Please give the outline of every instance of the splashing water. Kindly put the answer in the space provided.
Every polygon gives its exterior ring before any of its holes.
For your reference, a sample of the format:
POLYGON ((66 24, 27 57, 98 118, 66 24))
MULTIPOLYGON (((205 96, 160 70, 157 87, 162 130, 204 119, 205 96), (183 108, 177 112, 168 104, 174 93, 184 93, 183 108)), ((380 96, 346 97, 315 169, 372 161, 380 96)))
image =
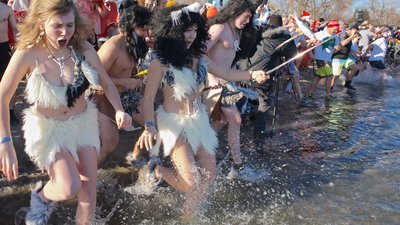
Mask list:
POLYGON ((124 188, 124 192, 125 191, 131 194, 138 195, 150 195, 157 194, 156 190, 161 181, 156 179, 154 175, 155 174, 150 174, 148 171, 148 167, 147 165, 139 169, 139 176, 136 182, 133 186, 131 186, 124 188))

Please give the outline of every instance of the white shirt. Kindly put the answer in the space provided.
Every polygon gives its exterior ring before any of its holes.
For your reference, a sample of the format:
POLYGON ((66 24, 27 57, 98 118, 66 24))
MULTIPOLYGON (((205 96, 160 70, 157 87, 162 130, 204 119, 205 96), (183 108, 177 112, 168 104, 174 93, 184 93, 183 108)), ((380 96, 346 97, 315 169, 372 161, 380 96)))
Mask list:
POLYGON ((371 54, 369 58, 369 61, 384 61, 384 60, 388 46, 388 44, 385 38, 383 37, 381 37, 370 44, 374 47, 372 48, 371 54))
POLYGON ((371 31, 366 29, 367 30, 360 30, 359 32, 361 36, 361 38, 359 42, 359 46, 363 46, 362 51, 362 53, 364 53, 366 49, 367 49, 369 45, 369 41, 372 35, 372 32, 371 31))
MULTIPOLYGON (((333 50, 335 46, 339 44, 339 40, 337 37, 328 41, 323 44, 319 45, 315 50, 315 58, 318 60, 322 60, 326 61, 331 62, 332 58, 333 50)), ((331 35, 325 30, 315 33, 316 39, 320 41, 321 42, 331 37, 333 35, 331 35)))

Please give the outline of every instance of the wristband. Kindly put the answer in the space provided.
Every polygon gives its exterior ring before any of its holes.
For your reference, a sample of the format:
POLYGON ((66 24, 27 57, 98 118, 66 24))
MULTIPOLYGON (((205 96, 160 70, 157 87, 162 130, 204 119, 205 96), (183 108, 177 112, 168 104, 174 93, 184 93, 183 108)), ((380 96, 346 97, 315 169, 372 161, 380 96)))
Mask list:
POLYGON ((7 136, 6 137, 2 137, 0 140, 0 143, 7 143, 11 141, 11 137, 7 136))
POLYGON ((152 126, 155 126, 155 123, 152 121, 146 121, 144 125, 145 125, 145 128, 152 126))

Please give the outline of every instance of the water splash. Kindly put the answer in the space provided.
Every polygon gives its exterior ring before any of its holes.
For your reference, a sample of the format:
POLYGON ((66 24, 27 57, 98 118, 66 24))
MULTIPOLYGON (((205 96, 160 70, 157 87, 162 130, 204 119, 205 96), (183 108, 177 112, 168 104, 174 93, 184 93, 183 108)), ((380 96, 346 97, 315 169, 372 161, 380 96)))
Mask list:
POLYGON ((162 180, 157 180, 154 175, 154 174, 149 173, 148 167, 147 165, 139 169, 139 174, 138 178, 136 182, 133 186, 131 186, 124 188, 124 192, 125 191, 131 194, 138 195, 151 195, 159 193, 156 190, 161 181, 162 180))

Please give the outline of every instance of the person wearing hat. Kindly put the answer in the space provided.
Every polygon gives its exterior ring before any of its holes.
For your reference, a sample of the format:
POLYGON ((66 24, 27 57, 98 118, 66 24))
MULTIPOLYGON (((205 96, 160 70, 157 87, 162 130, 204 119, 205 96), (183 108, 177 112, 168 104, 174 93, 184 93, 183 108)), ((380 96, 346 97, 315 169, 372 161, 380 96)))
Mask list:
MULTIPOLYGON (((317 66, 313 80, 310 87, 307 92, 306 96, 311 97, 317 85, 321 79, 325 78, 326 95, 329 97, 330 95, 332 76, 333 74, 331 65, 332 55, 336 51, 340 50, 341 46, 340 45, 339 38, 336 37, 331 39, 331 40, 324 43, 315 48, 315 58, 317 66)), ((336 33, 339 28, 339 23, 335 20, 331 20, 328 24, 326 29, 322 31, 315 33, 317 41, 321 42, 332 37, 336 33)))

